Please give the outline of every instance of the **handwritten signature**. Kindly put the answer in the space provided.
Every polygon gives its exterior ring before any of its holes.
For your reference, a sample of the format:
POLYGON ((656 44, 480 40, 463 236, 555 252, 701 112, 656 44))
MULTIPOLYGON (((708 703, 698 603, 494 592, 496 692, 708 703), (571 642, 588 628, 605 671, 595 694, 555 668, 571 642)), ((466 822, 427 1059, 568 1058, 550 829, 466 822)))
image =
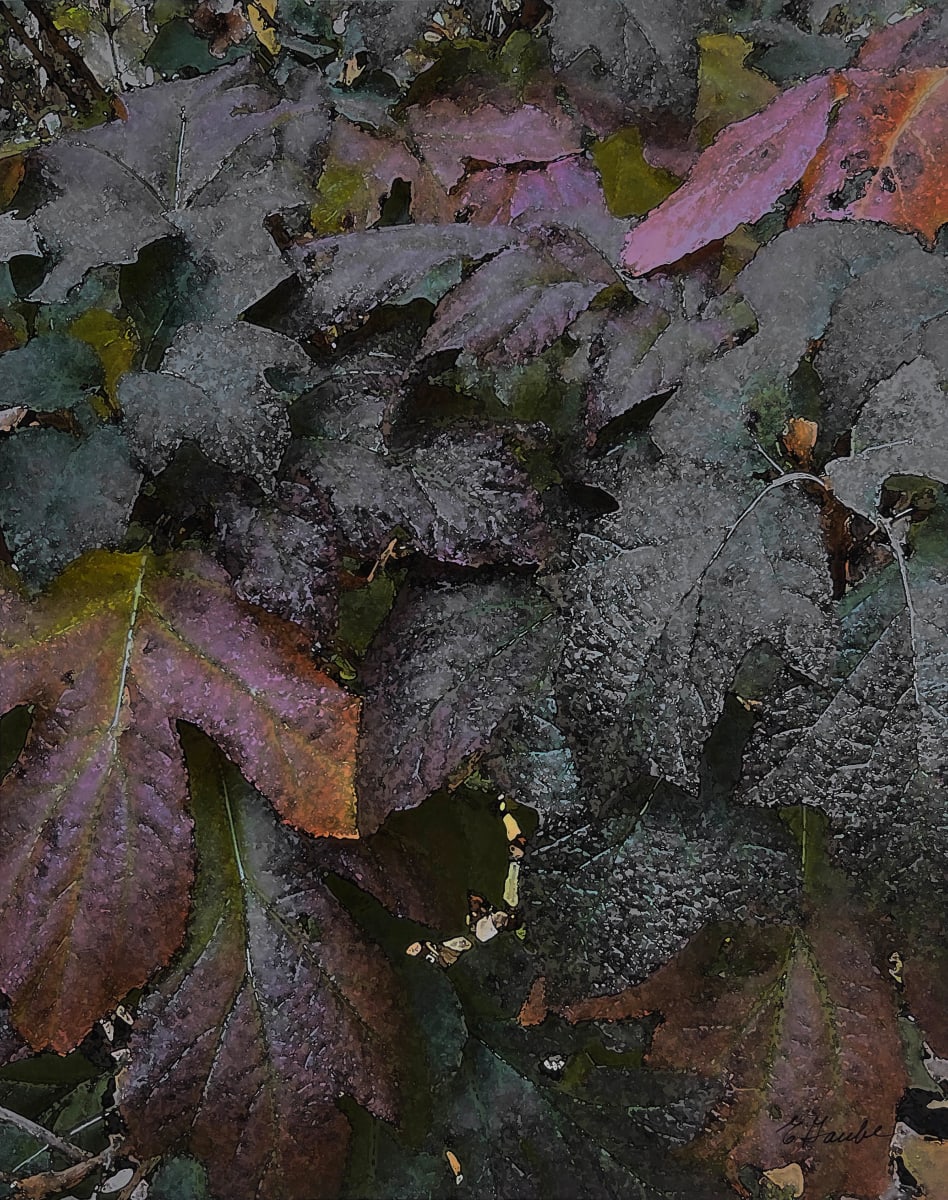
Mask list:
POLYGON ((814 1112, 805 1116, 796 1115, 778 1128, 778 1133, 782 1134, 782 1144, 789 1146, 795 1145, 805 1149, 810 1149, 821 1143, 826 1145, 845 1143, 859 1144, 869 1139, 890 1136, 882 1125, 878 1124, 870 1130, 869 1118, 863 1116, 858 1126, 846 1129, 839 1129, 828 1126, 828 1117, 818 1112, 814 1112))

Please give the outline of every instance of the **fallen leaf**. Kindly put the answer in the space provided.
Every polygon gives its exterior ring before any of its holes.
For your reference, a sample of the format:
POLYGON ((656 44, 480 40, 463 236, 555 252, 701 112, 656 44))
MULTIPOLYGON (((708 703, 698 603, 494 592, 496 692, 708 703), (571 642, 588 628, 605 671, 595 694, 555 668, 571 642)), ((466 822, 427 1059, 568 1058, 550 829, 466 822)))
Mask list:
POLYGON ((788 454, 801 466, 806 469, 810 468, 819 433, 819 427, 817 422, 802 417, 790 417, 782 437, 783 444, 788 454))
POLYGON ((779 1189, 788 1189, 794 1197, 800 1198, 804 1195, 805 1184, 803 1171, 798 1163, 792 1163, 785 1166, 764 1171, 762 1177, 779 1189))
POLYGON ((0 814, 0 982, 11 999, 13 1021, 36 1049, 70 1050, 100 1017, 169 958, 182 940, 191 873, 190 822, 184 810, 185 778, 174 720, 187 719, 209 732, 273 803, 283 819, 318 836, 355 835, 354 755, 359 704, 313 667, 300 630, 237 603, 220 568, 194 554, 159 560, 148 553, 125 555, 96 552, 76 562, 33 607, 22 603, 9 579, 0 595, 4 616, 0 638, 0 712, 22 704, 34 705, 32 730, 18 762, 2 783, 0 814), (28 890, 18 883, 28 873, 34 881, 28 890))

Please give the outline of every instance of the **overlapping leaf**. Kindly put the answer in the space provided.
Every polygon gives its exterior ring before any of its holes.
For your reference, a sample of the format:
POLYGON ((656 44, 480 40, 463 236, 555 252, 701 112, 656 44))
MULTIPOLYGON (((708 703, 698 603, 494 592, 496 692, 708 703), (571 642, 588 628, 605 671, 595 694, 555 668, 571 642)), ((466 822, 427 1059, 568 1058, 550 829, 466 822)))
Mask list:
POLYGON ((123 1087, 123 1111, 139 1154, 158 1154, 181 1141, 208 1165, 214 1194, 250 1199, 285 1200, 336 1194, 347 1162, 348 1126, 336 1103, 342 1093, 352 1096, 377 1116, 393 1121, 399 1109, 397 1075, 405 1022, 396 1002, 390 968, 318 877, 311 847, 278 822, 263 800, 207 742, 192 735, 187 738, 193 815, 199 862, 193 912, 183 956, 145 1003, 130 1049, 132 1062, 123 1087))
POLYGON ((100 552, 80 560, 36 606, 26 606, 5 585, 0 710, 34 704, 33 727, 19 762, 3 783, 3 830, 0 982, 13 1003, 14 1021, 35 1047, 71 1048, 110 1007, 174 953, 183 933, 191 873, 190 822, 183 808, 184 772, 173 721, 186 718, 211 733, 289 822, 317 834, 352 835, 356 805, 351 783, 358 704, 314 668, 292 627, 239 608, 219 568, 196 556, 159 561, 148 554, 110 555, 100 552))
POLYGON ((207 256, 216 276, 208 299, 217 318, 226 323, 285 278, 287 271, 263 222, 266 216, 306 195, 299 173, 329 128, 323 90, 308 77, 300 78, 298 94, 279 101, 244 63, 205 76, 162 84, 129 95, 122 102, 122 119, 68 137, 43 152, 43 166, 59 195, 36 213, 34 226, 55 257, 53 268, 35 295, 44 301, 60 300, 90 269, 105 263, 131 263, 143 247, 180 229, 190 238, 197 257, 207 256))
POLYGON ((367 694, 359 754, 360 829, 373 831, 391 810, 413 807, 446 782, 462 761, 485 747, 495 726, 526 692, 540 686, 548 668, 553 608, 523 585, 498 583, 442 587, 427 594, 413 590, 404 594, 370 650, 363 673, 367 694))

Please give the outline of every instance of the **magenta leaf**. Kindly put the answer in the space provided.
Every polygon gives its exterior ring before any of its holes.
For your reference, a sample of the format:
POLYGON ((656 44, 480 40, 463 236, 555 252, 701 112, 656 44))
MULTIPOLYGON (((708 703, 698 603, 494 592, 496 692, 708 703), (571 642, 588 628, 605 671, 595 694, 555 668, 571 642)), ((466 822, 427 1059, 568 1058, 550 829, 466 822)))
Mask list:
POLYGON ((700 158, 681 187, 653 211, 627 236, 622 262, 636 276, 671 264, 732 232, 742 223, 756 221, 772 209, 780 196, 800 179, 826 136, 828 119, 834 100, 834 76, 826 75, 808 81, 781 94, 764 110, 725 128, 700 158))

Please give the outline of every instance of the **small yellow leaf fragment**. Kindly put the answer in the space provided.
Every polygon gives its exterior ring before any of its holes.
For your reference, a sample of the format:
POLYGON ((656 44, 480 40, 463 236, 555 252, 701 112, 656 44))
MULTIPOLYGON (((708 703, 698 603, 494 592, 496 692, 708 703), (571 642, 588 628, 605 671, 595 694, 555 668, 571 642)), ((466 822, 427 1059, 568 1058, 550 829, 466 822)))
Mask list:
POLYGON ((506 811, 503 815, 503 822, 508 841, 511 841, 520 835, 521 831, 519 824, 513 815, 506 811))
POLYGON ((463 1181, 463 1176, 460 1162, 456 1155, 450 1149, 445 1149, 445 1157, 458 1185, 463 1181))
POLYGON ((250 24, 260 44, 274 57, 278 54, 281 46, 276 34, 276 24, 275 19, 277 8, 277 0, 251 0, 247 7, 247 13, 250 24))
POLYGON ((763 1178, 775 1186, 782 1189, 792 1189, 792 1195, 798 1198, 804 1196, 804 1179, 803 1172, 799 1164, 792 1163, 783 1167, 771 1169, 763 1173, 763 1178))

